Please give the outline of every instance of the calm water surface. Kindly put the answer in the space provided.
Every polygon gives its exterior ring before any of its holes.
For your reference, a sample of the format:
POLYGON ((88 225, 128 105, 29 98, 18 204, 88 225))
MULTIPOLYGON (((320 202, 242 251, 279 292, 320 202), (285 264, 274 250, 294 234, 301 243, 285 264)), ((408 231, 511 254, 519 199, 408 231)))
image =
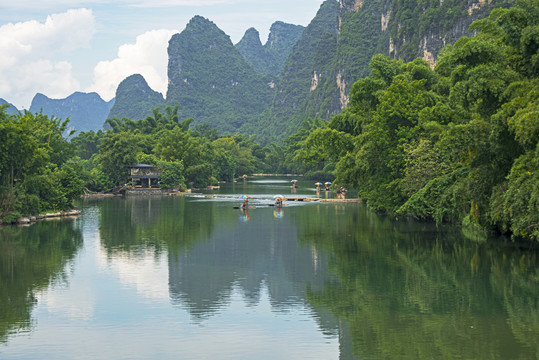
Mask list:
MULTIPOLYGON (((290 180, 269 179, 249 180, 245 183, 226 185, 219 190, 186 197, 132 197, 89 200, 79 204, 84 214, 75 220, 43 221, 29 227, 0 228, 0 359, 424 359, 535 359, 539 357, 539 275, 537 250, 517 248, 497 238, 483 244, 467 240, 457 228, 436 228, 430 224, 396 221, 368 212, 362 204, 308 203, 287 202, 281 211, 270 205, 275 194, 291 195, 290 180), (250 194, 252 207, 245 213, 233 208, 244 194, 250 194)), ((317 197, 310 182, 299 182, 297 193, 317 197)))

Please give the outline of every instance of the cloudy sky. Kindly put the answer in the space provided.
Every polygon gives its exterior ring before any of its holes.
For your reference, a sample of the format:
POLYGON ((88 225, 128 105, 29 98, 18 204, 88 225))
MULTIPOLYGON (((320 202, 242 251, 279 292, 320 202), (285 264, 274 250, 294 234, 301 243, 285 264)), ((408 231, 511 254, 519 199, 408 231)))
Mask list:
POLYGON ((317 11, 323 0, 17 0, 0 0, 0 97, 13 104, 19 109, 29 109, 33 96, 38 92, 55 99, 64 98, 76 91, 89 92, 96 91, 106 102, 114 97, 117 84, 131 74, 140 73, 154 90, 166 93, 167 45, 171 35, 182 31, 193 16, 200 15, 209 19, 230 36, 233 43, 237 43, 248 28, 253 27, 260 32, 262 44, 266 42, 271 23, 279 21, 307 26, 317 11))

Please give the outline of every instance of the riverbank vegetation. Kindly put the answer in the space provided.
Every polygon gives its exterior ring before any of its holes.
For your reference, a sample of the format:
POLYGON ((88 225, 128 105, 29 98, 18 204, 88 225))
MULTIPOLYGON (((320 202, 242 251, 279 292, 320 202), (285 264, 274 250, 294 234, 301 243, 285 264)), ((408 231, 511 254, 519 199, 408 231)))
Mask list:
POLYGON ((441 223, 462 224, 470 235, 481 238, 489 228, 521 238, 539 240, 539 89, 539 33, 538 29, 539 7, 537 1, 526 0, 511 8, 494 10, 489 18, 477 21, 470 28, 478 34, 472 38, 462 38, 442 52, 434 69, 421 59, 406 63, 379 54, 371 58, 369 76, 356 82, 351 89, 349 106, 330 121, 318 118, 307 120, 297 132, 278 143, 272 143, 263 148, 255 142, 255 135, 220 134, 208 125, 191 126, 192 119, 178 119, 178 106, 154 109, 152 115, 140 120, 111 118, 107 120, 104 131, 80 133, 68 140, 64 137, 69 122, 29 113, 7 115, 4 108, 0 110, 0 220, 11 221, 22 215, 68 208, 83 191, 98 192, 119 189, 129 181, 129 166, 139 163, 158 165, 162 170, 161 187, 204 187, 256 172, 277 173, 301 173, 321 181, 331 181, 354 188, 371 209, 441 223))
POLYGON ((38 114, 26 113, 15 115, 7 115, 2 107, 0 115, 0 220, 7 222, 14 220, 23 215, 38 214, 56 210, 66 210, 72 206, 72 201, 80 196, 84 188, 84 182, 80 175, 81 171, 80 164, 73 160, 76 150, 75 145, 69 142, 63 135, 66 130, 68 122, 38 114))
MULTIPOLYGON (((0 221, 11 222, 23 216, 70 208, 74 200, 84 192, 115 192, 129 183, 129 167, 138 163, 145 163, 159 166, 162 170, 159 186, 166 188, 204 187, 216 184, 220 181, 231 181, 244 174, 273 171, 278 167, 267 165, 266 153, 271 151, 263 148, 254 141, 254 136, 240 135, 218 135, 216 130, 204 125, 190 129, 192 119, 178 120, 178 108, 167 107, 163 114, 158 107, 152 111, 154 115, 138 120, 112 118, 107 120, 104 131, 92 132, 82 132, 69 140, 65 137, 69 120, 50 119, 45 115, 26 112, 9 116, 4 109, 0 109, 0 169, 1 178, 0 199, 0 221)), ((268 159, 275 162, 278 157, 269 155, 268 159)))
POLYGON ((463 38, 443 50, 433 71, 424 60, 416 59, 408 64, 376 54, 370 61, 371 75, 353 84, 349 106, 326 125, 311 132, 296 153, 296 158, 326 168, 335 167, 336 181, 357 187, 360 195, 372 209, 402 215, 411 215, 419 219, 462 224, 470 234, 481 237, 484 229, 492 228, 517 237, 539 239, 539 78, 539 34, 538 30, 539 8, 537 1, 523 1, 509 9, 495 9, 487 19, 476 21, 470 28, 478 34, 472 38, 463 38))

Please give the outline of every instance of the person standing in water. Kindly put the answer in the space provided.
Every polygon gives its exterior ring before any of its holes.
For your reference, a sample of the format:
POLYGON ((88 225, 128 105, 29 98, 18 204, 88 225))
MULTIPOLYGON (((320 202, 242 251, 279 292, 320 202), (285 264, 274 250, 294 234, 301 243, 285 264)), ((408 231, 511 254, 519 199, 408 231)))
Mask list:
POLYGON ((283 200, 286 198, 282 195, 276 195, 274 196, 275 202, 275 206, 277 207, 281 207, 283 204, 283 200))
POLYGON ((240 207, 243 209, 247 209, 248 206, 249 196, 245 195, 242 196, 244 197, 242 197, 244 201, 243 202, 240 207))

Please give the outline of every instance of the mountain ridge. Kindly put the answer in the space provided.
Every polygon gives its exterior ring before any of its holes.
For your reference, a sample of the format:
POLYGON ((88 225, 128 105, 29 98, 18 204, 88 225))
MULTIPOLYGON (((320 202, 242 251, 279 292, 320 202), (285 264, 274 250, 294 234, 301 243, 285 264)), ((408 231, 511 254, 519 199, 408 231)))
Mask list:
POLYGON ((442 48, 464 36, 474 36, 468 29, 472 22, 488 15, 494 7, 512 5, 514 0, 494 0, 487 2, 480 0, 458 0, 421 3, 409 0, 383 0, 373 1, 351 0, 327 0, 322 3, 319 12, 303 32, 286 64, 280 80, 276 86, 276 96, 257 124, 249 124, 248 131, 256 134, 263 143, 292 134, 309 118, 321 117, 328 120, 348 106, 350 89, 356 81, 370 74, 369 63, 373 55, 379 53, 408 62, 418 57, 422 58, 433 67, 442 48), (276 131, 282 132, 275 136, 276 131))
POLYGON ((138 119, 151 114, 151 107, 179 105, 179 117, 193 117, 195 124, 208 124, 222 132, 239 132, 255 134, 262 144, 282 139, 296 130, 309 118, 321 117, 328 120, 347 106, 350 89, 357 80, 370 74, 369 63, 373 55, 379 53, 408 62, 420 56, 433 67, 442 48, 463 36, 472 36, 467 27, 474 21, 487 15, 496 6, 511 6, 515 0, 453 0, 420 2, 415 0, 326 0, 307 27, 277 21, 272 26, 266 42, 263 46, 258 31, 251 27, 236 45, 232 44, 230 37, 209 20, 197 15, 191 19, 185 30, 173 36, 169 41, 168 86, 166 98, 160 97, 148 87, 145 80, 139 78, 134 87, 146 89, 138 94, 123 83, 118 86, 114 110, 105 116, 101 123, 108 117, 127 117, 138 119), (150 102, 147 94, 157 95, 150 102))
POLYGON ((238 50, 251 66, 260 74, 278 76, 283 69, 287 58, 296 42, 298 41, 304 29, 301 25, 288 24, 281 21, 277 21, 272 24, 266 43, 262 45, 259 32, 254 28, 249 28, 245 33, 241 40, 235 45, 238 50))
POLYGON ((10 115, 14 115, 18 113, 19 111, 15 106, 4 99, 0 98, 0 105, 8 105, 5 111, 6 111, 6 113, 10 115))
POLYGON ((142 75, 138 74, 133 74, 124 79, 118 86, 116 93, 115 102, 106 118, 121 118, 125 117, 138 120, 152 115, 152 110, 156 107, 163 106, 164 99, 162 94, 151 89, 142 75), (133 102, 133 98, 138 100, 133 102))
POLYGON ((40 112, 46 115, 62 119, 70 119, 69 126, 69 130, 85 131, 101 129, 108 114, 114 104, 115 100, 105 101, 95 92, 86 93, 80 92, 75 92, 64 99, 52 99, 41 93, 37 93, 33 99, 29 110, 32 114, 40 112))
POLYGON ((195 124, 209 124, 223 132, 234 132, 244 124, 250 122, 263 111, 271 99, 271 88, 269 84, 269 79, 257 73, 248 63, 232 43, 229 37, 211 21, 200 16, 195 16, 181 33, 173 35, 169 42, 168 52, 169 56, 168 73, 169 83, 165 103, 171 106, 180 105, 178 115, 182 118, 194 118, 195 124))

